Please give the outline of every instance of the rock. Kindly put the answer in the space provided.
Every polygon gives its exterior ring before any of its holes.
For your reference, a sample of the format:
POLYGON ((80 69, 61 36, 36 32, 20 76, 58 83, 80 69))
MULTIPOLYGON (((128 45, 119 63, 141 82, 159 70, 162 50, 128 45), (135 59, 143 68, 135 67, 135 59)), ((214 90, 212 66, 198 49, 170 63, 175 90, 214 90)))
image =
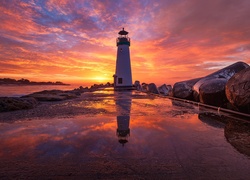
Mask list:
POLYGON ((25 96, 23 97, 32 97, 39 101, 58 101, 70 99, 75 98, 78 96, 76 92, 75 94, 73 89, 73 91, 65 91, 57 90, 53 90, 47 91, 49 90, 43 90, 45 91, 37 92, 33 93, 25 96))
POLYGON ((141 91, 141 88, 140 81, 135 81, 134 85, 136 89, 136 90, 141 91))
POLYGON ((148 92, 148 84, 144 83, 142 83, 141 87, 141 91, 146 92, 148 92))
POLYGON ((250 114, 250 67, 247 68, 235 74, 234 76, 229 79, 226 85, 226 96, 229 101, 231 104, 239 109, 239 111, 245 112, 250 114))
POLYGON ((195 101, 199 102, 199 90, 201 85, 207 81, 212 79, 219 78, 224 78, 225 80, 229 80, 234 74, 240 71, 249 67, 249 65, 243 62, 237 62, 233 64, 224 68, 209 75, 201 79, 197 82, 194 84, 193 89, 194 93, 193 94, 195 101))
POLYGON ((111 85, 110 81, 109 83, 108 81, 105 86, 108 87, 112 86, 111 85))
POLYGON ((98 89, 106 88, 107 87, 111 87, 115 85, 113 84, 111 84, 108 82, 105 84, 100 83, 102 84, 96 84, 92 85, 89 89, 89 91, 94 91, 98 89))
POLYGON ((83 88, 81 85, 79 88, 75 88, 74 90, 68 91, 64 91, 68 93, 73 93, 79 96, 80 95, 82 94, 80 93, 88 92, 89 91, 88 87, 83 88))
POLYGON ((148 83, 148 92, 155 94, 159 94, 159 92, 156 85, 154 83, 150 83, 149 85, 148 83))
POLYGON ((174 97, 180 98, 183 99, 193 100, 193 85, 201 79, 202 78, 197 78, 195 79, 188 80, 186 81, 178 82, 174 84, 172 92, 174 97))
POLYGON ((225 94, 225 86, 227 82, 227 80, 223 78, 213 78, 215 79, 210 79, 206 81, 200 86, 199 91, 199 96, 200 102, 201 102, 205 104, 221 107, 225 107, 228 101, 225 94))
POLYGON ((163 85, 158 87, 159 93, 165 95, 165 96, 169 96, 171 94, 172 90, 172 86, 170 85, 163 84, 163 85))
POLYGON ((35 98, 26 98, 10 97, 0 97, 0 112, 4 112, 17 110, 28 109, 34 108, 38 103, 35 98))

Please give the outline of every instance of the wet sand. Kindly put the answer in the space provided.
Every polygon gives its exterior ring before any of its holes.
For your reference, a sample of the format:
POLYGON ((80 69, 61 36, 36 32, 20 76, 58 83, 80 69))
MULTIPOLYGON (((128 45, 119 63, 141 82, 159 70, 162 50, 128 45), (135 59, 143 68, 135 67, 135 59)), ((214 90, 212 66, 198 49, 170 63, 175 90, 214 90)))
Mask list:
POLYGON ((0 179, 110 179, 238 179, 248 179, 250 174, 250 157, 238 151, 226 139, 223 132, 227 122, 223 116, 224 123, 209 115, 210 110, 202 109, 192 105, 153 96, 142 93, 129 92, 97 91, 90 93, 83 93, 80 98, 57 102, 42 102, 34 109, 0 113, 0 179), (127 123, 130 134, 126 134, 127 143, 123 145, 117 141, 122 138, 117 131, 127 123))

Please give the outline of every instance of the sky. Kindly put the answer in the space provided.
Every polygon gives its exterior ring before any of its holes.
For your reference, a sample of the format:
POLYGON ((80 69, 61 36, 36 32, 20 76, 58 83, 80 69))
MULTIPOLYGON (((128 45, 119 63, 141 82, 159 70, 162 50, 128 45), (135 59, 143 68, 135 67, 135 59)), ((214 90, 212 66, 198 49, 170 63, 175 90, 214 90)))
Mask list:
POLYGON ((131 39, 130 54, 131 60, 133 81, 138 80, 142 83, 171 84, 181 81, 204 76, 233 63, 240 61, 250 64, 250 0, 244 0, 114 0, 0 0, 0 78, 12 78, 17 79, 26 78, 33 81, 61 81, 67 83, 74 83, 85 84, 90 82, 97 83, 113 82, 113 75, 115 71, 116 55, 116 39, 120 30, 124 27, 131 39))

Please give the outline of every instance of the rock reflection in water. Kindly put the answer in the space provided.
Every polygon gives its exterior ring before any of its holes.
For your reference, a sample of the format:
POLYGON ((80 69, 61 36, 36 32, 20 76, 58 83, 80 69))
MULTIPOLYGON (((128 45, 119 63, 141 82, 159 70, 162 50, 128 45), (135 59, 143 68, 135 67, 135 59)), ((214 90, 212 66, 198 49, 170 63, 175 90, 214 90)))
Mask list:
MULTIPOLYGON (((250 165, 250 159, 239 153, 227 142, 222 128, 214 128, 198 119, 198 112, 214 112, 208 109, 202 110, 191 104, 177 102, 164 98, 156 97, 152 98, 148 95, 135 92, 116 92, 108 91, 109 95, 98 92, 93 95, 86 92, 78 102, 74 99, 75 104, 85 101, 79 107, 90 104, 89 108, 104 108, 106 113, 90 113, 66 118, 34 119, 30 121, 22 121, 9 124, 0 122, 0 179, 69 179, 198 179, 249 179, 250 165)), ((206 114, 205 120, 214 120, 213 116, 206 114)), ((229 127, 228 132, 238 132, 229 127)), ((233 139, 229 137, 228 141, 233 139)))
MULTIPOLYGON (((172 105, 178 107, 182 107, 181 111, 179 111, 181 113, 186 116, 190 113, 192 113, 197 110, 199 120, 204 123, 212 127, 219 128, 224 130, 224 135, 227 140, 227 142, 231 145, 239 152, 245 155, 250 156, 250 122, 242 120, 239 119, 241 118, 233 117, 233 116, 226 113, 218 113, 217 111, 209 109, 202 107, 198 107, 198 109, 194 108, 197 106, 194 106, 188 103, 185 103, 177 101, 172 101, 172 105)), ((174 111, 174 115, 173 116, 177 115, 178 111, 174 111)))
POLYGON ((224 135, 227 140, 227 142, 233 146, 237 151, 245 155, 250 156, 250 122, 234 119, 236 118, 225 116, 226 115, 217 114, 214 112, 203 112, 204 108, 201 108, 201 112, 199 113, 198 118, 203 122, 213 127, 218 128, 223 128, 224 130, 224 135))
POLYGON ((126 98, 123 98, 122 94, 117 94, 120 92, 115 92, 115 101, 117 116, 117 129, 116 134, 118 138, 119 144, 120 142, 123 146, 128 142, 128 138, 130 135, 130 130, 129 126, 130 122, 130 115, 132 96, 132 91, 128 91, 123 93, 125 96, 126 94, 126 98))
POLYGON ((213 127, 220 128, 224 128, 225 126, 225 124, 222 116, 209 112, 201 112, 198 114, 198 118, 203 122, 213 127))
POLYGON ((233 120, 230 120, 226 125, 224 130, 224 134, 227 140, 235 149, 241 153, 246 155, 250 157, 250 124, 249 122, 245 122, 233 120))

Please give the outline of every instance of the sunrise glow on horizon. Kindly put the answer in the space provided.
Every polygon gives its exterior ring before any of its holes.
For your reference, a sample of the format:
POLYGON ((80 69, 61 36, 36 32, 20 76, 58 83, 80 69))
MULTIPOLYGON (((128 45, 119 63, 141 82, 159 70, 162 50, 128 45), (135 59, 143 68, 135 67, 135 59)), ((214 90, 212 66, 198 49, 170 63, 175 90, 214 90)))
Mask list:
POLYGON ((0 4, 1 15, 0 20, 0 78, 13 78, 17 79, 26 78, 33 81, 61 81, 65 83, 74 83, 83 84, 87 82, 100 83, 113 82, 113 76, 115 72, 116 54, 116 39, 120 30, 124 27, 131 39, 130 51, 133 81, 138 80, 149 83, 153 82, 159 85, 164 83, 169 84, 185 80, 204 76, 217 70, 241 60, 250 65, 250 24, 249 20, 250 14, 250 1, 246 0, 208 0, 144 0, 130 1, 122 0, 118 1, 114 0, 81 0, 77 1, 69 0, 2 0, 0 4))

